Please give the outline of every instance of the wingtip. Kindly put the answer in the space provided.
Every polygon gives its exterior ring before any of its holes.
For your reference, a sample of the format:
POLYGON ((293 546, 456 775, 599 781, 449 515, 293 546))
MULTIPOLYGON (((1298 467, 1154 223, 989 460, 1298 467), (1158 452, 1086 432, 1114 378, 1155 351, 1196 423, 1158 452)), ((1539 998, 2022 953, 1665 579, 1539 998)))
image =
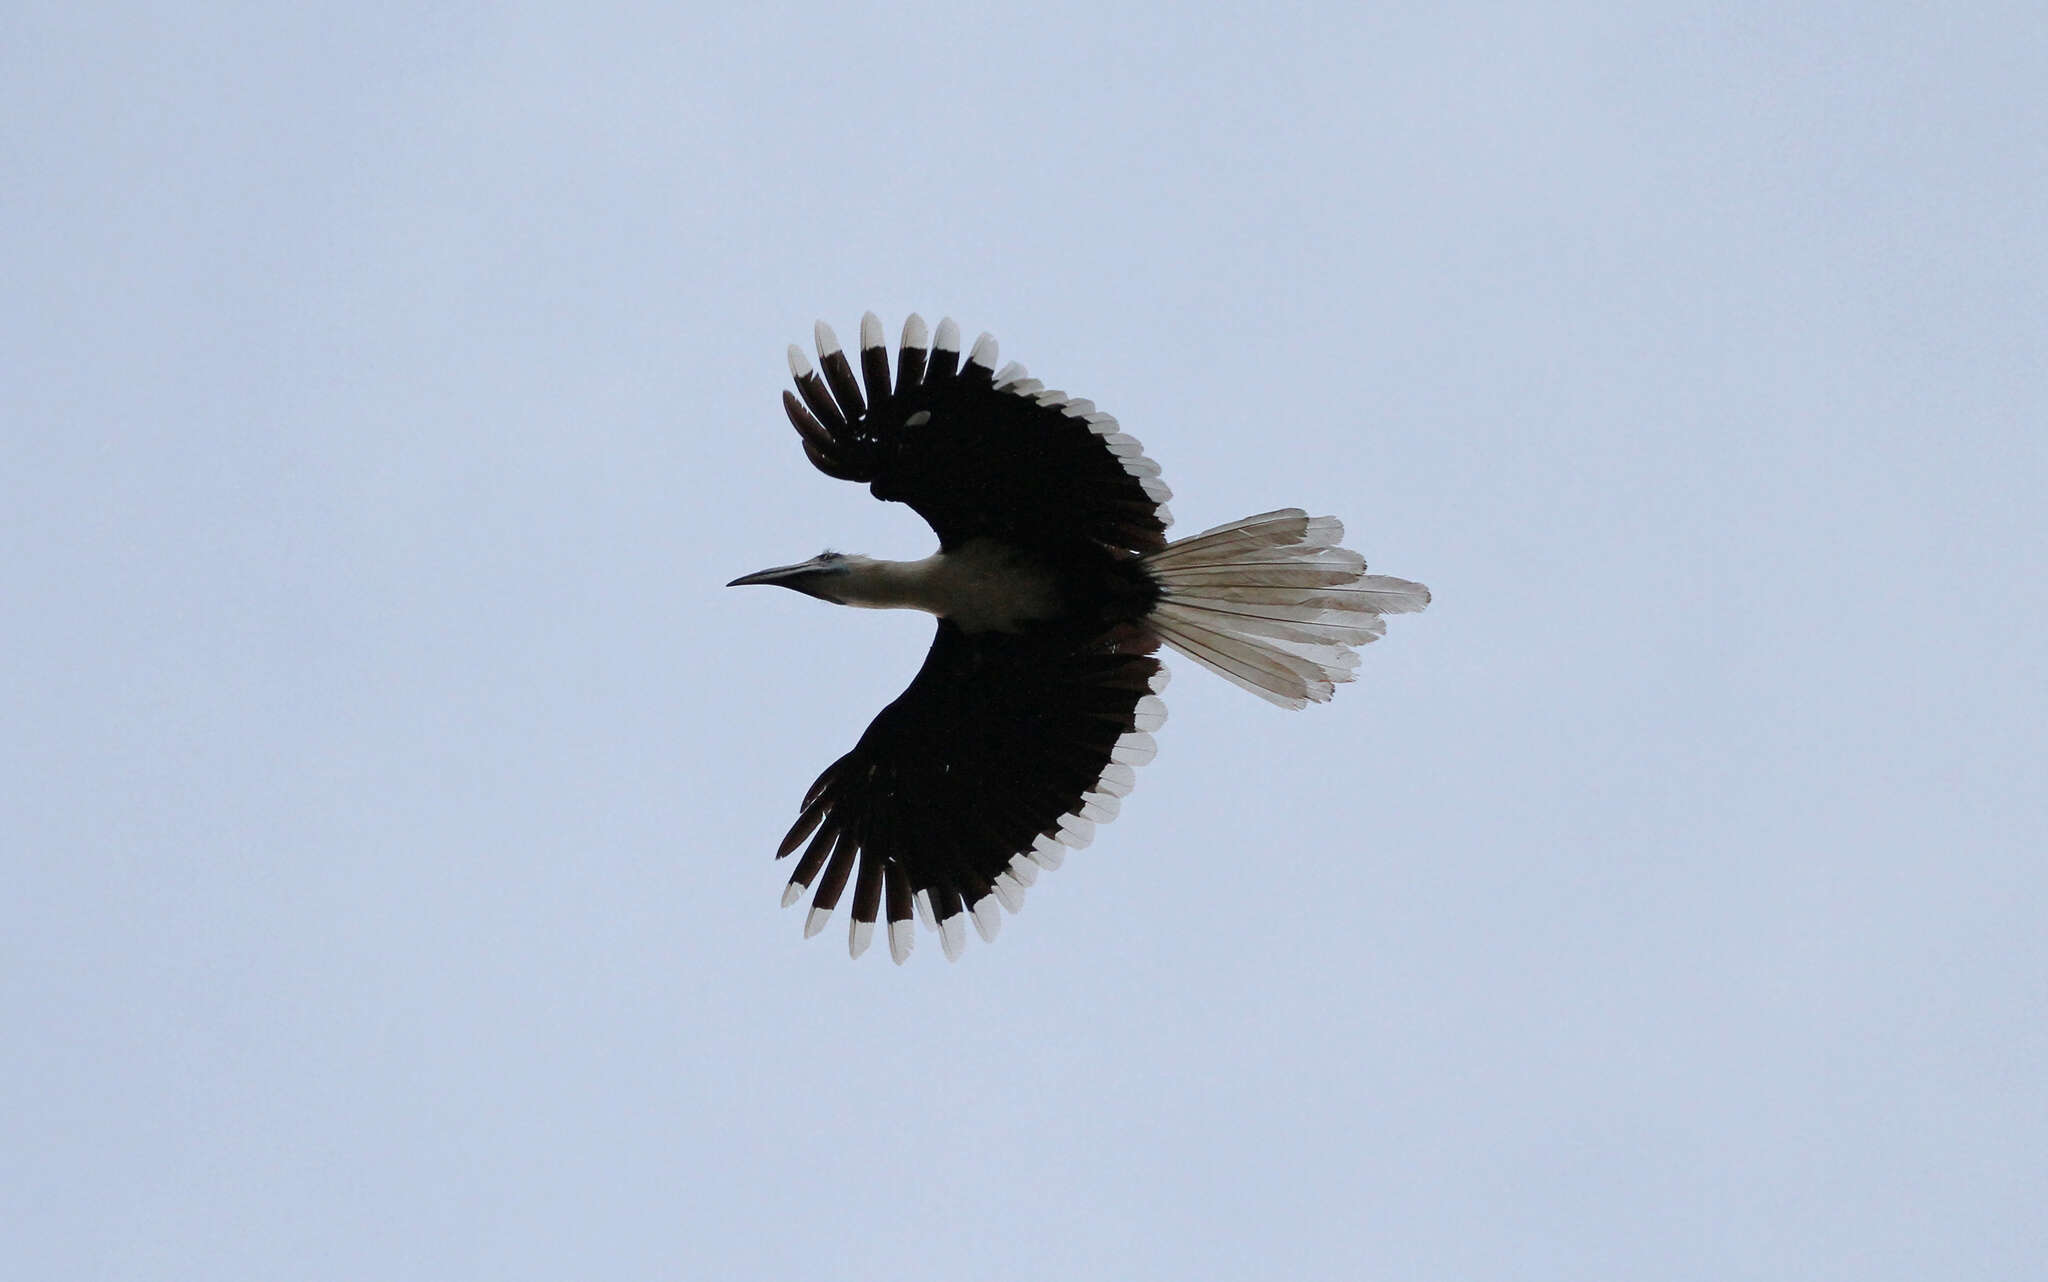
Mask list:
POLYGON ((1077 814, 1069 813, 1060 817, 1054 838, 1061 844, 1073 849, 1085 849, 1091 844, 1095 834, 1095 824, 1077 814))
POLYGON ((1066 848, 1049 836, 1041 834, 1035 837, 1028 853, 1028 858, 1041 868, 1048 871, 1057 870, 1064 862, 1066 848))
POLYGON ((1167 721, 1167 708, 1163 700, 1152 694, 1139 697, 1133 708, 1134 729, 1149 733, 1159 730, 1167 721))
POLYGON ((993 895, 1005 909, 1014 914, 1021 911, 1024 901, 1024 884, 1007 869, 995 878, 993 885, 993 895))
POLYGON ((999 903, 996 897, 992 894, 985 896, 974 904, 971 914, 976 930, 985 943, 993 943, 999 934, 1003 919, 999 903))
POLYGON ((1134 730, 1121 736, 1112 747, 1112 761, 1136 767, 1146 765, 1156 757, 1157 749, 1156 742, 1149 733, 1134 730))
POLYGON ((828 323, 821 319, 814 323, 814 337, 815 345, 821 360, 841 350, 836 334, 828 323))
POLYGON ((862 316, 860 329, 861 345, 864 350, 880 349, 885 347, 884 331, 879 317, 872 311, 867 311, 862 316))

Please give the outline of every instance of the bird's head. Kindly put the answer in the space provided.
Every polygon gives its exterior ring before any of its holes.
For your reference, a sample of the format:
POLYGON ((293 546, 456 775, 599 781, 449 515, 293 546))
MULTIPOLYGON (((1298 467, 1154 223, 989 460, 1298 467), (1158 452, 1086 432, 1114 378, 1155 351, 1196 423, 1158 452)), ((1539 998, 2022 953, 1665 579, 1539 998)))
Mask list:
POLYGON ((847 582, 857 568, 868 563, 868 558, 828 550, 802 563, 768 569, 745 575, 730 582, 727 586, 766 584, 780 586, 838 604, 847 603, 833 588, 847 582))

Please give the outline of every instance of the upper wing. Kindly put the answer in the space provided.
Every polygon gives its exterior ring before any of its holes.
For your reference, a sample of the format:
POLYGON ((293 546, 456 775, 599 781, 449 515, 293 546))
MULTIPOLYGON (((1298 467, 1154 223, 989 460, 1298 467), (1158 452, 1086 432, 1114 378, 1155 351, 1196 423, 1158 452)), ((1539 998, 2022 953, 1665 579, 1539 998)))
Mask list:
POLYGON ((1031 379, 1015 363, 996 373, 996 340, 984 333, 960 367, 958 329, 950 319, 942 320, 931 345, 922 319, 913 314, 906 323, 893 385, 880 323, 871 312, 863 317, 860 381, 829 327, 819 322, 816 335, 822 379, 798 347, 790 346, 790 364, 800 395, 784 391, 785 408, 815 466, 836 478, 869 482, 877 498, 906 502, 931 524, 945 550, 979 535, 994 535, 1025 546, 1057 544, 1079 537, 1141 554, 1164 547, 1170 494, 1137 440, 1121 433, 1114 418, 1031 379))
POLYGON ((787 887, 785 906, 816 885, 805 934, 815 934, 828 921, 857 865, 850 944, 856 958, 867 948, 886 892, 891 954, 901 964, 910 952, 912 905, 940 935, 949 959, 964 943, 963 912, 989 940, 1002 920, 996 904, 1017 911, 1039 868, 1057 868, 1066 847, 1086 846, 1096 823, 1112 819, 1134 783, 1134 769, 1155 755, 1150 731, 1163 724, 1166 670, 1150 655, 1082 652, 1057 634, 967 634, 943 619, 924 665, 903 694, 876 717, 855 747, 822 773, 805 797, 801 814, 778 850, 779 859, 809 840, 787 887))

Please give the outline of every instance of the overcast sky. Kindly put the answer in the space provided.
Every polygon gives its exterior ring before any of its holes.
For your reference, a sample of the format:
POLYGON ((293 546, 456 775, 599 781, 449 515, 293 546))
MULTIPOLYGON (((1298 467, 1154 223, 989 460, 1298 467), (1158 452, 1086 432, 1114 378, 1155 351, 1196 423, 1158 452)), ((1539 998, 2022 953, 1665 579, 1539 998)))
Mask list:
POLYGON ((20 0, 0 20, 0 599, 8 620, 0 656, 0 1252, 20 1279, 1098 1278, 2021 1279, 2048 1258, 2048 965, 2043 648, 2048 474, 2048 35, 2037 4, 1205 6, 761 6, 69 5, 20 0), (1283 504, 1340 515, 1375 569, 1428 582, 1434 606, 1395 623, 1333 705, 1285 714, 1182 660, 1160 749, 1116 823, 1041 883, 995 945, 848 961, 841 927, 805 942, 771 854, 806 786, 917 669, 931 623, 720 584, 827 546, 908 558, 934 545, 914 514, 811 470, 778 407, 786 343, 870 310, 989 330, 1037 375, 1118 415, 1166 471, 1182 533, 1283 504))

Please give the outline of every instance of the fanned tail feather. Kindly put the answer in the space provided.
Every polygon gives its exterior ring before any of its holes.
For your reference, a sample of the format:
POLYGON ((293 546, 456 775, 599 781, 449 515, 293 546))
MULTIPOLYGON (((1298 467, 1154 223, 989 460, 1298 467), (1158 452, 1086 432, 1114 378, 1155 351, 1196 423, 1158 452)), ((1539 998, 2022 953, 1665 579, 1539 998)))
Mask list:
POLYGON ((1248 517, 1178 541, 1142 560, 1160 587, 1161 599, 1146 622, 1172 648, 1282 708, 1329 701, 1337 683, 1352 680, 1358 659, 1353 649, 1384 634, 1383 615, 1421 611, 1431 598, 1424 585, 1388 576, 1367 574, 1363 556, 1338 545, 1344 530, 1334 517, 1310 517, 1301 509, 1284 509, 1248 517))

